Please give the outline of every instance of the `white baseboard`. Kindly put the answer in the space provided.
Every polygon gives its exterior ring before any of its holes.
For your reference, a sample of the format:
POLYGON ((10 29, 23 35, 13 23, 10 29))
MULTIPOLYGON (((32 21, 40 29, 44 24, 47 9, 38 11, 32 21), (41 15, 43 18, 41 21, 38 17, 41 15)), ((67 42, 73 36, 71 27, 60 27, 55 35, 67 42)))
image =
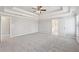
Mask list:
POLYGON ((34 33, 25 34, 27 33, 23 34, 22 34, 11 36, 9 37, 11 38, 19 36, 26 35, 37 33, 39 32, 32 32, 34 33))

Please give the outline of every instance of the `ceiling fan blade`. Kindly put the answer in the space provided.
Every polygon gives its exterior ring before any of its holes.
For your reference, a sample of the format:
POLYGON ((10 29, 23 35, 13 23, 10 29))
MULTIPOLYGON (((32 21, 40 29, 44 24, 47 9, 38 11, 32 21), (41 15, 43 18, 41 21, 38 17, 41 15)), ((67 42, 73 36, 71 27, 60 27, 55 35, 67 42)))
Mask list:
POLYGON ((44 7, 42 6, 37 6, 37 8, 32 8, 32 9, 36 10, 32 12, 36 12, 40 14, 41 14, 42 11, 46 11, 46 9, 41 7, 44 7))
POLYGON ((46 11, 46 9, 41 9, 41 11, 46 11))

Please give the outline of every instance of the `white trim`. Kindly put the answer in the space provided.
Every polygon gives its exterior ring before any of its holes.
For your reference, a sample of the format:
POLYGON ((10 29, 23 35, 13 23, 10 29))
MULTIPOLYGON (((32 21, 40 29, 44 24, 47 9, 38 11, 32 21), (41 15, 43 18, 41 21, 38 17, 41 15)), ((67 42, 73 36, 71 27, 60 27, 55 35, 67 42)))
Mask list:
POLYGON ((15 14, 8 13, 4 12, 0 12, 0 15, 3 16, 7 16, 16 17, 23 18, 27 18, 31 19, 36 20, 38 21, 38 17, 28 17, 15 14))
POLYGON ((56 15, 61 13, 61 14, 69 11, 68 7, 62 7, 64 8, 59 11, 53 12, 54 13, 51 12, 50 14, 46 14, 47 16, 50 15, 56 15))
POLYGON ((31 12, 27 11, 24 10, 16 7, 13 7, 12 9, 17 11, 25 13, 29 15, 30 15, 39 16, 31 12))
POLYGON ((24 35, 28 35, 36 33, 38 33, 38 30, 37 32, 33 32, 28 34, 24 34, 23 32, 23 34, 15 35, 10 35, 10 38, 16 37, 24 35))
POLYGON ((15 14, 22 16, 23 16, 34 17, 26 14, 21 13, 8 9, 4 9, 4 12, 15 14))
POLYGON ((56 15, 48 16, 42 16, 41 19, 48 19, 53 18, 51 19, 56 18, 57 18, 69 16, 70 16, 74 15, 70 12, 71 13, 64 13, 56 15))

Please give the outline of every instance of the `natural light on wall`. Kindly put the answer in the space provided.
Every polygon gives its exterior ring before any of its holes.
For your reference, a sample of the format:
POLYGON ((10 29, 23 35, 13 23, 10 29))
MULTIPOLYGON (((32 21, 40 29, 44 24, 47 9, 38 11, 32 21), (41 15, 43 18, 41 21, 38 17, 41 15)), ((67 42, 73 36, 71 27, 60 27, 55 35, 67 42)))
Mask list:
POLYGON ((52 20, 52 34, 58 35, 58 20, 52 20))
POLYGON ((6 40, 4 39, 9 39, 10 31, 10 17, 8 16, 1 16, 1 41, 6 40))

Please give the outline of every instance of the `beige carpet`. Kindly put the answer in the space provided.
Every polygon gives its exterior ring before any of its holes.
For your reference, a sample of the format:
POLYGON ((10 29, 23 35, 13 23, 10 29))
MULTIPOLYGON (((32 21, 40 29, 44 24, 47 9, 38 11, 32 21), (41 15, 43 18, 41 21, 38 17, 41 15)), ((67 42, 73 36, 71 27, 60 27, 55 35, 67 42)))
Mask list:
POLYGON ((3 52, 1 51, 6 52, 78 52, 79 50, 79 44, 75 41, 77 40, 65 37, 62 37, 53 35, 41 33, 34 33, 36 34, 32 34, 20 36, 10 39, 7 41, 0 43, 0 51, 3 52))

